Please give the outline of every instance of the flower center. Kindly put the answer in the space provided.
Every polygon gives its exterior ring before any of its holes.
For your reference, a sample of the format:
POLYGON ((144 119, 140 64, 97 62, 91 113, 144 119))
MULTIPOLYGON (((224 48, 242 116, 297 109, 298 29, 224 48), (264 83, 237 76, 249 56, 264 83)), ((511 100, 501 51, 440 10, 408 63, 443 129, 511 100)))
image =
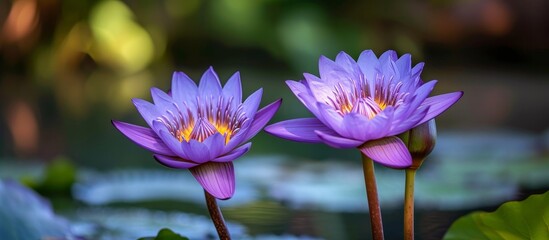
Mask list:
POLYGON ((333 96, 328 98, 326 102, 328 104, 335 108, 337 112, 343 116, 350 113, 358 113, 368 117, 369 119, 373 118, 387 107, 390 106, 398 107, 402 103, 404 98, 409 94, 405 92, 401 92, 402 82, 393 83, 391 77, 388 81, 384 81, 383 76, 377 78, 372 87, 362 76, 356 81, 351 78, 349 86, 345 86, 341 83, 338 83, 334 88, 332 92, 333 96))
POLYGON ((215 133, 219 133, 225 137, 225 144, 227 144, 233 136, 239 132, 243 124, 249 120, 243 112, 241 104, 237 105, 232 104, 233 98, 225 99, 221 96, 216 99, 212 97, 201 102, 197 97, 198 109, 195 114, 185 105, 187 110, 185 114, 177 108, 177 114, 167 111, 168 114, 157 119, 162 122, 167 127, 171 134, 181 142, 184 140, 188 142, 192 139, 202 142, 207 138, 215 133))

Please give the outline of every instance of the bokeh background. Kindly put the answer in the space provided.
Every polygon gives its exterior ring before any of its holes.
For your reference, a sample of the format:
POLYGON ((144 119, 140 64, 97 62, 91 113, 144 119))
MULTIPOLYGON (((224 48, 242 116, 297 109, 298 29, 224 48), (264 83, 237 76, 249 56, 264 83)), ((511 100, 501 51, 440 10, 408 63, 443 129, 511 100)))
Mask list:
MULTIPOLYGON (((317 60, 321 54, 333 59, 342 50, 356 58, 364 49, 373 49, 378 55, 389 49, 412 54, 414 63, 425 62, 423 80, 439 79, 435 94, 463 90, 466 94, 455 106, 437 118, 439 140, 435 151, 418 174, 418 215, 416 225, 419 239, 440 239, 453 220, 473 210, 492 210, 505 201, 522 198, 549 190, 549 103, 547 96, 549 89, 549 2, 545 0, 479 0, 379 1, 201 0, 121 1, 1 0, 0 5, 0 177, 16 179, 33 188, 52 201, 55 212, 68 220, 72 231, 83 237, 131 239, 123 229, 131 227, 109 225, 104 219, 121 218, 115 221, 131 221, 138 210, 146 220, 156 211, 206 216, 199 191, 194 188, 186 194, 166 187, 181 175, 185 178, 178 185, 197 185, 187 172, 168 169, 156 163, 148 153, 131 143, 111 126, 111 118, 144 125, 130 98, 150 99, 149 87, 169 88, 172 71, 183 71, 196 80, 212 65, 224 83, 234 72, 240 71, 246 96, 259 88, 264 87, 263 106, 281 97, 285 101, 273 121, 311 115, 283 84, 286 79, 301 80, 303 72, 318 74, 317 60), (151 179, 158 181, 157 186, 147 186, 151 179)), ((253 148, 237 167, 240 181, 234 199, 227 201, 227 217, 245 237, 277 236, 281 238, 368 239, 369 229, 358 152, 353 150, 335 150, 325 146, 287 142, 261 132, 253 141, 253 148)), ((401 237, 403 172, 379 168, 378 172, 388 239, 401 237)), ((147 224, 131 230, 147 236, 158 230, 147 224)), ((175 220, 164 216, 157 225, 175 220)), ((175 227, 184 236, 189 229, 175 227)))

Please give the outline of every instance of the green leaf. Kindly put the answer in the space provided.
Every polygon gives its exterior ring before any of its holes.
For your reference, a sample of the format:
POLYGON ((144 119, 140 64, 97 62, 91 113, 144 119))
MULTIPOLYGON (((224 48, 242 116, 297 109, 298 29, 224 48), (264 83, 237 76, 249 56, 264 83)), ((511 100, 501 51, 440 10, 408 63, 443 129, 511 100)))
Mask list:
POLYGON ((164 229, 159 230, 156 237, 146 237, 140 238, 137 240, 190 240, 186 237, 184 237, 178 234, 167 228, 162 228, 164 229))
POLYGON ((549 239, 549 191, 543 194, 533 195, 522 201, 513 201, 505 203, 499 207, 496 211, 490 213, 486 212, 475 212, 462 217, 454 222, 444 237, 445 240, 463 239, 490 240, 549 239))

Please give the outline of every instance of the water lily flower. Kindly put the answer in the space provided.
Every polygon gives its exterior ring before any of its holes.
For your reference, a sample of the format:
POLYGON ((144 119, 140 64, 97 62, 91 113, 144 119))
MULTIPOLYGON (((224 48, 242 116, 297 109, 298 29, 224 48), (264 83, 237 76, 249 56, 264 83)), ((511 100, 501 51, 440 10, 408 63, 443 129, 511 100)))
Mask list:
POLYGON ((152 152, 155 159, 160 163, 168 167, 182 169, 189 169, 195 178, 207 192, 219 199, 227 199, 233 196, 235 188, 234 170, 232 161, 246 153, 251 147, 249 140, 261 130, 273 116, 281 104, 281 100, 276 101, 258 111, 259 106, 262 95, 262 89, 257 90, 242 102, 242 88, 239 72, 234 74, 223 87, 215 71, 210 67, 203 75, 198 86, 184 72, 177 72, 173 73, 171 93, 167 94, 157 88, 152 88, 151 93, 154 104, 141 99, 133 99, 133 103, 150 128, 143 127, 118 121, 112 121, 113 125, 123 134, 138 145, 152 152))
POLYGON ((359 148, 364 155, 383 165, 394 168, 405 168, 411 165, 411 156, 405 144, 396 136, 434 118, 450 107, 462 96, 463 92, 455 92, 429 97, 437 81, 423 82, 419 76, 425 64, 421 63, 411 67, 411 54, 405 54, 399 58, 394 50, 387 51, 378 58, 370 49, 361 53, 357 61, 344 52, 339 53, 334 61, 322 56, 319 61, 320 77, 305 73, 304 80, 298 81, 289 80, 286 82, 290 89, 315 117, 295 119, 279 122, 264 128, 268 133, 283 138, 300 142, 315 143, 323 143, 336 148, 359 148))

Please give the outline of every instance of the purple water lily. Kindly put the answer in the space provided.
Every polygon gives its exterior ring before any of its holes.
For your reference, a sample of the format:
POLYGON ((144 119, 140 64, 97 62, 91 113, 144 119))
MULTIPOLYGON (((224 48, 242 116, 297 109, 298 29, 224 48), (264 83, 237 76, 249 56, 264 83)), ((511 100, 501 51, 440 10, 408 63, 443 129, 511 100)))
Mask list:
POLYGON ((208 193, 219 199, 227 199, 233 196, 235 188, 234 170, 232 161, 246 153, 251 148, 251 142, 246 143, 262 129, 272 117, 281 104, 281 100, 276 101, 258 111, 263 89, 257 90, 242 103, 242 88, 239 72, 235 73, 222 88, 219 78, 212 68, 209 68, 203 75, 198 86, 185 74, 179 71, 173 74, 171 94, 166 93, 156 88, 151 88, 151 93, 154 104, 141 99, 133 99, 134 104, 150 128, 143 127, 118 121, 112 121, 113 125, 127 137, 140 146, 152 152, 159 163, 172 168, 189 169, 196 179, 208 193))
POLYGON ((420 63, 411 68, 411 55, 405 54, 399 58, 394 51, 387 51, 378 58, 370 49, 362 52, 357 61, 344 52, 339 53, 334 61, 322 56, 319 61, 320 78, 310 74, 304 73, 304 80, 298 81, 287 80, 287 84, 300 101, 313 113, 316 118, 303 118, 284 121, 265 127, 266 132, 279 137, 300 142, 323 143, 336 148, 359 148, 363 154, 383 165, 395 168, 404 168, 410 166, 412 161, 410 154, 404 143, 396 136, 437 116, 450 107, 462 96, 463 92, 454 92, 431 97, 428 96, 436 84, 435 80, 423 83, 420 76, 424 64, 420 63))

